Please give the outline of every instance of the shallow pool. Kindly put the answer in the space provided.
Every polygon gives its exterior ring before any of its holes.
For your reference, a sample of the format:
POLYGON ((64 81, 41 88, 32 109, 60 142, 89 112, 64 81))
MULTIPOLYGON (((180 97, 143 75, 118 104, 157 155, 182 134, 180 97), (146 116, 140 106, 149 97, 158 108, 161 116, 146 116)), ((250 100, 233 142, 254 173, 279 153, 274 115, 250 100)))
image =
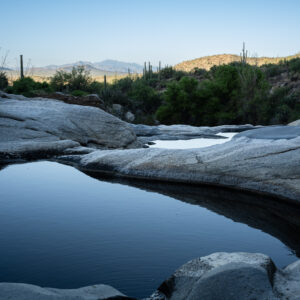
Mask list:
POLYGON ((231 140, 233 136, 234 136, 238 133, 236 132, 230 132, 226 133, 221 133, 215 134, 221 136, 226 137, 225 139, 201 138, 192 139, 186 140, 154 140, 153 142, 154 144, 149 147, 155 148, 176 149, 183 149, 202 148, 207 147, 219 144, 222 144, 231 140))
MULTIPOLYGON (((38 285, 65 288, 72 288, 99 283, 109 284, 130 296, 143 297, 148 295, 159 286, 162 281, 173 273, 176 268, 191 259, 219 251, 236 251, 261 252, 270 255, 279 267, 289 264, 296 259, 295 252, 273 236, 263 232, 261 227, 281 238, 283 225, 276 228, 265 220, 270 217, 259 216, 257 223, 255 217, 247 221, 251 215, 250 210, 243 217, 244 208, 231 203, 224 200, 225 193, 204 188, 194 191, 192 187, 181 188, 177 193, 175 187, 154 183, 149 186, 143 183, 137 183, 135 187, 117 183, 97 180, 71 167, 52 162, 36 162, 9 166, 0 171, 0 281, 33 283, 38 285)), ((292 237, 286 239, 291 248, 296 243, 292 237)), ((287 227, 286 232, 292 231, 287 227)))

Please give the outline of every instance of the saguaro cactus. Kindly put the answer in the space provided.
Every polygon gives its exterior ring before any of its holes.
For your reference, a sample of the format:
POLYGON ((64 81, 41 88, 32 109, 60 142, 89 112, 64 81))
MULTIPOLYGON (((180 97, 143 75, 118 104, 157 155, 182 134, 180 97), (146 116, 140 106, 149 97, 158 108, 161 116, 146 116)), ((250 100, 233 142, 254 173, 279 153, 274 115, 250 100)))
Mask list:
POLYGON ((107 86, 106 75, 104 75, 104 90, 106 91, 107 86))
POLYGON ((23 78, 24 78, 24 74, 23 63, 23 55, 20 55, 20 77, 23 78))
POLYGON ((241 59, 242 64, 244 64, 244 66, 247 62, 247 58, 248 52, 245 48, 245 42, 243 42, 243 47, 241 55, 240 53, 241 59))

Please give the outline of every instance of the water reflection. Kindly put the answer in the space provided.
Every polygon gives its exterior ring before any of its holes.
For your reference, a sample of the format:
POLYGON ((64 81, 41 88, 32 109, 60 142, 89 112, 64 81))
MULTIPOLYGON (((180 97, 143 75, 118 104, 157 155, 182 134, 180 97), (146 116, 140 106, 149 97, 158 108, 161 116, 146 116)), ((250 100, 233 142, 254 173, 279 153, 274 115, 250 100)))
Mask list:
POLYGON ((84 171, 88 175, 103 181, 113 182, 131 186, 152 192, 156 192, 179 200, 184 202, 203 207, 233 220, 233 221, 243 223, 258 229, 275 237, 284 243, 290 249, 291 253, 300 257, 300 205, 292 201, 277 199, 269 196, 239 191, 218 187, 189 185, 177 183, 169 183, 153 181, 148 181, 132 179, 116 178, 110 175, 84 171))
POLYGON ((220 251, 240 251, 265 253, 273 258, 278 267, 282 267, 296 260, 295 253, 299 256, 299 206, 292 203, 280 202, 271 198, 237 192, 219 188, 204 187, 114 178, 92 173, 83 173, 71 167, 52 162, 37 162, 20 165, 13 165, 2 169, 0 173, 0 272, 0 281, 25 282, 45 286, 64 288, 71 288, 100 283, 105 283, 113 286, 128 295, 138 297, 146 297, 154 290, 181 265, 191 259, 220 251))

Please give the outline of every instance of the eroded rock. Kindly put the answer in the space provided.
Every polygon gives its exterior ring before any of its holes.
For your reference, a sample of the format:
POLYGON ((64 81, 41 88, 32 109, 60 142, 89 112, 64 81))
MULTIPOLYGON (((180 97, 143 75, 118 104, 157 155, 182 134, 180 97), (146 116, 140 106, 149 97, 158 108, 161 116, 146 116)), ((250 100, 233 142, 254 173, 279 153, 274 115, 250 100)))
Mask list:
POLYGON ((14 96, 10 95, 11 99, 1 97, 0 106, 0 155, 4 158, 6 154, 11 157, 22 157, 22 151, 28 153, 37 151, 40 147, 40 151, 47 153, 47 146, 50 152, 58 146, 61 150, 64 140, 66 149, 72 147, 78 147, 79 145, 105 149, 122 148, 133 147, 136 142, 136 135, 128 124, 98 108, 85 106, 67 104, 63 102, 49 99, 37 98, 26 98, 19 100, 14 99, 14 96))
MULTIPOLYGON (((147 149, 120 150, 108 151, 95 151, 89 154, 75 157, 63 157, 61 161, 71 161, 81 169, 89 171, 104 172, 110 172, 118 176, 187 183, 200 184, 204 183, 264 193, 294 200, 299 204, 300 196, 300 132, 288 139, 277 139, 253 138, 246 134, 228 142, 204 148, 180 150, 151 148, 147 149)), ((290 137, 290 131, 294 129, 289 126, 283 126, 280 134, 290 137)), ((260 135, 259 130, 265 129, 257 129, 256 135, 260 135)))

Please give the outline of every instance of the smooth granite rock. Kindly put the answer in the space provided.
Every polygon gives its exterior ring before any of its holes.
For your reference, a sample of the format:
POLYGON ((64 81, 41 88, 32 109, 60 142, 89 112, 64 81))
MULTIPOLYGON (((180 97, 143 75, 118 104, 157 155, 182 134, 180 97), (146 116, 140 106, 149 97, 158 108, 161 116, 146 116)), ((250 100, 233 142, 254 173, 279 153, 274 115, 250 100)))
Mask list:
POLYGON ((293 126, 300 126, 300 119, 298 120, 296 120, 288 124, 288 125, 293 126))
POLYGON ((76 289, 67 289, 45 288, 33 285, 20 283, 0 283, 0 300, 12 300, 10 299, 18 300, 105 300, 132 299, 134 298, 129 298, 117 290, 110 286, 101 284, 97 285, 89 286, 76 289))
POLYGON ((133 147, 136 142, 136 136, 132 129, 128 124, 96 107, 92 107, 68 104, 60 101, 40 98, 19 98, 13 95, 8 95, 12 99, 4 98, 0 98, 0 156, 5 157, 5 155, 12 157, 17 156, 22 156, 22 149, 29 154, 31 147, 33 152, 40 148, 41 152, 47 152, 47 147, 52 154, 54 148, 57 150, 58 143, 60 148, 65 145, 65 149, 82 145, 97 148, 122 148, 133 147), (22 99, 17 101, 15 98, 22 99))
MULTIPOLYGON (((257 139, 249 136, 241 136, 225 143, 204 148, 180 150, 149 148, 151 149, 142 149, 103 151, 95 151, 85 155, 61 157, 59 161, 73 164, 82 170, 100 172, 109 172, 117 176, 187 183, 221 185, 233 188, 270 194, 295 201, 299 204, 300 198, 300 133, 291 138, 292 127, 286 126, 280 128, 280 134, 290 139, 265 139, 261 137, 257 139)), ((257 136, 261 136, 259 132, 264 128, 255 130, 257 136)))
POLYGON ((276 293, 282 297, 284 299, 292 299, 299 300, 300 298, 300 260, 297 261, 289 265, 285 268, 282 270, 278 270, 275 275, 274 280, 274 285, 276 293))
POLYGON ((232 253, 214 253, 210 255, 192 260, 180 267, 170 278, 163 282, 156 292, 147 299, 152 300, 196 300, 200 299, 207 300, 216 300, 220 299, 229 300, 244 300, 257 299, 261 300, 282 299, 299 299, 300 296, 299 291, 300 282, 299 273, 299 261, 295 262, 283 270, 277 270, 271 259, 266 255, 255 253, 244 253, 240 252, 232 253))
POLYGON ((290 139, 294 139, 300 136, 300 127, 296 126, 291 127, 285 126, 272 126, 264 128, 263 128, 245 131, 238 134, 233 137, 235 139, 242 137, 247 137, 253 139, 264 139, 279 140, 290 139))
POLYGON ((210 127, 205 126, 199 127, 187 125, 168 125, 151 126, 140 124, 130 124, 136 134, 138 138, 142 143, 146 143, 150 142, 154 140, 186 140, 196 138, 213 138, 220 139, 225 138, 219 135, 215 135, 218 133, 227 132, 240 132, 252 129, 259 128, 262 126, 244 125, 226 125, 210 127))

